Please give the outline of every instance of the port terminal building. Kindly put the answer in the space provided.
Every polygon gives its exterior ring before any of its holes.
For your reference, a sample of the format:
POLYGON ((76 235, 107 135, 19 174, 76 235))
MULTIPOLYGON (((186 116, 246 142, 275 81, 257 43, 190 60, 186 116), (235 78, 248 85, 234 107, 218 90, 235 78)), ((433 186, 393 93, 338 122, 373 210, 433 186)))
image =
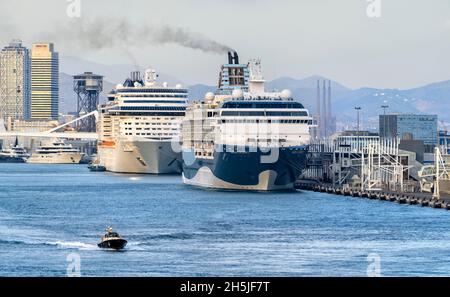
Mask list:
POLYGON ((307 170, 303 173, 302 178, 315 180, 321 183, 331 184, 336 187, 346 187, 369 191, 378 190, 386 190, 404 192, 432 192, 437 175, 441 184, 440 191, 450 194, 450 176, 445 172, 450 172, 450 166, 445 164, 450 164, 450 135, 445 131, 438 131, 438 119, 436 115, 393 114, 391 115, 379 115, 379 132, 359 131, 347 131, 335 133, 329 137, 318 140, 313 140, 310 146, 307 170))

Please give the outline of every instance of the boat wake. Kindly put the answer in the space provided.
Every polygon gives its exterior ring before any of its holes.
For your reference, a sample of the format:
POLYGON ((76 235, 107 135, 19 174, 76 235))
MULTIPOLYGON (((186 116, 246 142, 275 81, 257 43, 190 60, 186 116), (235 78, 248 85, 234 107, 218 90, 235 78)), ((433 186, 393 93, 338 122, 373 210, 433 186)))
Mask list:
POLYGON ((36 245, 55 246, 59 248, 79 249, 80 250, 90 250, 97 249, 97 245, 95 244, 91 244, 80 242, 73 242, 57 241, 51 242, 53 241, 43 241, 34 239, 30 240, 14 239, 10 239, 12 240, 0 240, 0 244, 24 245, 36 245))
POLYGON ((127 247, 126 245, 125 250, 139 251, 143 251, 147 249, 143 247, 144 243, 140 242, 128 242, 127 247))
POLYGON ((80 242, 73 242, 67 241, 69 242, 61 241, 58 241, 54 242, 49 242, 45 244, 57 246, 59 248, 75 249, 82 250, 94 250, 98 249, 97 245, 96 244, 92 244, 80 242))
MULTIPOLYGON (((73 249, 85 251, 100 250, 96 243, 89 243, 74 241, 65 241, 61 240, 53 241, 48 241, 32 239, 28 240, 18 239, 0 239, 0 245, 4 244, 13 245, 27 245, 31 246, 35 245, 46 246, 51 246, 55 247, 59 249, 73 249)), ((146 250, 144 242, 129 242, 125 248, 125 250, 138 251, 142 251, 146 250)))

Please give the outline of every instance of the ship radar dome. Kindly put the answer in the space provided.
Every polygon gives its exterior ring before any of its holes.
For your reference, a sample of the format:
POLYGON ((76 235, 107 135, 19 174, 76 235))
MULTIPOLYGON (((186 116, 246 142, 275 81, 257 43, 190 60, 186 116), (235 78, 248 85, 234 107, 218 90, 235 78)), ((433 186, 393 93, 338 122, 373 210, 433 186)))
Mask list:
POLYGON ((117 84, 116 86, 116 90, 117 89, 123 88, 123 84, 117 84))
POLYGON ((206 101, 210 101, 214 100, 215 96, 214 93, 210 92, 207 92, 205 95, 205 99, 206 101))
POLYGON ((138 82, 134 82, 134 87, 141 87, 142 85, 138 82))
POLYGON ((235 98, 242 98, 243 96, 243 91, 240 89, 236 89, 232 91, 232 97, 235 98))
POLYGON ((182 87, 182 85, 181 84, 177 84, 176 87, 176 89, 181 89, 182 87))
POLYGON ((292 92, 290 90, 286 89, 284 89, 281 93, 281 97, 285 99, 293 98, 292 97, 292 92))

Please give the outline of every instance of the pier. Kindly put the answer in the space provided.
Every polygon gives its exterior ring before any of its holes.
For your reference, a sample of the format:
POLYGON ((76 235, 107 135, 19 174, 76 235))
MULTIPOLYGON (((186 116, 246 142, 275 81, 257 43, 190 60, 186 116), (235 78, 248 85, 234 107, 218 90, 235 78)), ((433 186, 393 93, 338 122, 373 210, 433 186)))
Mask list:
POLYGON ((431 193, 408 193, 392 191, 385 191, 383 190, 379 191, 361 190, 335 186, 331 184, 325 184, 314 181, 300 180, 295 183, 295 188, 301 190, 319 192, 352 197, 394 202, 401 204, 407 204, 412 205, 425 206, 450 210, 450 195, 442 196, 438 199, 434 198, 431 193))
POLYGON ((306 169, 294 185, 296 189, 334 194, 339 195, 394 202, 405 204, 425 206, 435 208, 450 209, 450 190, 449 186, 450 180, 450 157, 442 147, 436 146, 434 152, 434 164, 423 164, 417 161, 415 152, 399 148, 400 139, 382 139, 378 136, 363 134, 359 132, 348 135, 340 135, 311 142, 306 169))

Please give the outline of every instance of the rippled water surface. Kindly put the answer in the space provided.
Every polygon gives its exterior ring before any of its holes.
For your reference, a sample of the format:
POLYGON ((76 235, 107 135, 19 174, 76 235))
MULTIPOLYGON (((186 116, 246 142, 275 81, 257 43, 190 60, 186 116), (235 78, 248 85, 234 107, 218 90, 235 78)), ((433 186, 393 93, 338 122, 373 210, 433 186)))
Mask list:
POLYGON ((81 275, 112 276, 240 276, 254 275, 275 276, 365 276, 370 262, 367 258, 370 253, 379 256, 382 275, 450 275, 450 211, 318 193, 302 192, 263 193, 230 192, 205 190, 183 185, 179 176, 126 175, 101 172, 89 172, 85 165, 56 165, 0 164, 0 276, 65 276, 68 265, 67 256, 72 253, 79 254, 81 261, 81 275), (112 226, 130 243, 123 252, 102 251, 96 245, 107 224, 112 226))

